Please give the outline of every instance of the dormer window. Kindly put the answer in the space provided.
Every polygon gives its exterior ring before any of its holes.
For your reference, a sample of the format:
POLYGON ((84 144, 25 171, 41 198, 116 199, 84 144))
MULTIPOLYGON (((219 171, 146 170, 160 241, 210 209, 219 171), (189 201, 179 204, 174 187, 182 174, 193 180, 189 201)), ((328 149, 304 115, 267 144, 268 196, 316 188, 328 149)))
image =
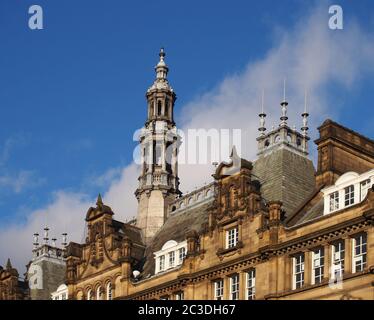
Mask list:
POLYGON ((330 194, 330 212, 334 211, 339 209, 339 192, 337 191, 330 194))
POLYGON ((348 206, 353 204, 354 202, 354 185, 350 185, 344 189, 345 191, 345 206, 348 206))
POLYGON ((186 254, 187 248, 187 242, 185 241, 178 243, 173 240, 168 240, 163 246, 160 250, 154 253, 155 257, 155 272, 156 274, 176 267, 182 264, 186 254))
POLYGON ((186 254, 186 250, 185 247, 183 247, 179 249, 179 259, 178 263, 181 264, 182 264, 182 263, 184 259, 186 254))
POLYGON ((159 271, 163 271, 165 268, 165 256, 163 255, 159 257, 159 271))
POLYGON ((362 181, 360 185, 360 192, 361 196, 360 197, 361 201, 365 198, 371 186, 371 180, 369 179, 365 179, 367 180, 362 181))
POLYGON ((373 169, 360 175, 360 174, 353 172, 348 172, 344 174, 338 178, 334 185, 328 187, 322 190, 324 194, 324 214, 328 214, 355 205, 364 200, 367 195, 369 190, 374 182, 374 169, 373 169))
POLYGON ((169 268, 170 268, 174 267, 175 261, 175 251, 173 251, 169 253, 169 268))

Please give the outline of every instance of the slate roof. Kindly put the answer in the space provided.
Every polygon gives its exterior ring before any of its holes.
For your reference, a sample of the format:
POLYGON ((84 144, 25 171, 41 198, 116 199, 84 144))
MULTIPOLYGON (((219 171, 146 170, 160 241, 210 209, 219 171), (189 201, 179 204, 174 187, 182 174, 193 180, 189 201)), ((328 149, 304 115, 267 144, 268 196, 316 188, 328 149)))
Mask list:
POLYGON ((143 277, 154 274, 155 269, 154 252, 159 251, 166 242, 170 240, 175 240, 177 243, 185 240, 186 231, 194 230, 199 233, 203 231, 208 222, 208 214, 207 209, 211 202, 205 202, 199 206, 195 206, 189 209, 188 207, 184 210, 170 215, 163 226, 154 237, 146 249, 145 256, 146 260, 143 269, 143 277))
POLYGON ((261 156, 254 162, 252 172, 253 176, 253 180, 258 179, 261 185, 260 190, 263 198, 267 201, 282 201, 286 217, 290 216, 314 191, 315 187, 315 172, 313 164, 311 160, 294 152, 284 149, 278 149, 267 155, 261 156))
POLYGON ((120 232, 124 234, 129 237, 132 241, 137 243, 142 244, 142 238, 141 229, 133 225, 128 223, 124 223, 113 219, 112 221, 112 225, 115 230, 115 232, 120 232))

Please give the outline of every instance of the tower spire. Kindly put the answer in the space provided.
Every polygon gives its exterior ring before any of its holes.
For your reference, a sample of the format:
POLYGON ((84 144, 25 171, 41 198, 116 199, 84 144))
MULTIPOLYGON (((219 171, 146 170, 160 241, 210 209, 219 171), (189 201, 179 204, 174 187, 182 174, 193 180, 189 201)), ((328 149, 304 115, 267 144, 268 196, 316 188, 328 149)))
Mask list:
POLYGON ((143 238, 146 243, 154 236, 164 223, 167 216, 167 212, 168 204, 172 202, 180 193, 179 189, 178 166, 178 148, 181 140, 174 122, 174 104, 177 96, 167 80, 167 76, 169 69, 165 62, 165 50, 161 48, 159 54, 159 60, 155 68, 156 74, 156 78, 146 94, 148 109, 148 116, 143 129, 140 135, 140 145, 142 164, 141 173, 139 177, 139 184, 135 194, 138 200, 138 207, 137 226, 142 229, 143 238))
POLYGON ((96 203, 97 206, 102 206, 103 205, 103 201, 100 193, 99 192, 98 197, 96 203))
POLYGON ((280 126, 286 126, 287 124, 288 117, 287 114, 287 109, 288 103, 286 100, 286 78, 284 78, 283 89, 283 100, 280 105, 281 105, 281 110, 282 114, 280 118, 281 122, 280 121, 280 126))
POLYGON ((266 130, 265 123, 266 114, 264 112, 264 90, 262 91, 261 108, 261 113, 259 114, 260 120, 260 126, 258 130, 261 132, 261 135, 264 135, 266 130))
POLYGON ((7 271, 8 270, 12 269, 12 265, 10 259, 11 258, 8 258, 6 266, 7 271))

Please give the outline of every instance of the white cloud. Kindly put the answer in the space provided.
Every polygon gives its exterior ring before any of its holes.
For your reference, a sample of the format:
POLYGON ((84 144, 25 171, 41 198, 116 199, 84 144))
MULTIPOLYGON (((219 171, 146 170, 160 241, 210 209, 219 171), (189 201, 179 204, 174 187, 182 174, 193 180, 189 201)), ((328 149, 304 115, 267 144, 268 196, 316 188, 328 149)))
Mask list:
MULTIPOLYGON (((258 114, 260 110, 262 89, 265 89, 265 99, 266 125, 268 129, 279 124, 280 104, 283 94, 283 78, 287 79, 287 95, 290 126, 301 127, 301 115, 304 105, 304 92, 307 87, 310 124, 312 138, 316 137, 317 127, 325 118, 330 117, 338 121, 341 108, 336 102, 337 98, 330 93, 331 86, 337 85, 340 90, 350 90, 360 83, 362 76, 374 70, 374 36, 361 28, 356 23, 346 24, 344 30, 334 31, 327 28, 327 6, 322 5, 306 16, 300 18, 300 22, 291 30, 277 32, 277 42, 264 58, 248 64, 242 73, 227 77, 217 87, 192 101, 184 106, 180 118, 184 132, 189 128, 238 128, 242 130, 242 156, 251 160, 255 159, 257 147, 255 139, 258 135, 258 114)), ((182 189, 191 191, 195 187, 209 180, 214 168, 210 165, 181 165, 179 172, 182 184, 182 189)), ((314 158, 316 151, 312 141, 309 148, 314 158)))
MULTIPOLYGON (((327 7, 322 6, 311 12, 309 16, 300 17, 300 22, 291 30, 284 31, 278 34, 278 40, 262 59, 248 64, 242 73, 228 77, 221 82, 216 88, 196 98, 182 108, 179 125, 184 130, 191 128, 241 128, 244 134, 242 140, 242 155, 249 159, 255 159, 259 108, 262 89, 265 89, 265 105, 267 116, 267 128, 278 124, 280 113, 279 103, 282 96, 282 78, 287 77, 287 95, 289 103, 289 124, 300 128, 304 97, 304 88, 307 86, 310 98, 311 128, 315 128, 327 115, 338 119, 340 109, 334 102, 328 90, 331 84, 337 84, 344 90, 348 90, 358 83, 362 74, 373 70, 374 43, 373 36, 355 24, 345 25, 344 31, 332 31, 327 28, 327 7)), ((47 212, 50 226, 58 234, 62 232, 65 223, 72 240, 81 242, 84 229, 84 218, 88 207, 94 205, 94 199, 87 199, 87 196, 61 192, 55 194, 54 201, 43 209, 31 212, 26 225, 10 227, 0 233, 0 262, 5 261, 8 256, 13 257, 18 267, 26 263, 31 253, 31 237, 35 230, 40 230, 45 223, 43 219, 47 212)), ((110 170, 95 182, 109 186, 104 195, 104 202, 111 206, 116 213, 115 219, 124 220, 136 215, 136 200, 134 194, 137 184, 138 168, 132 164, 121 170, 120 176, 117 169, 110 170)), ((195 186, 211 181, 212 165, 196 165, 192 166, 182 165, 179 172, 183 190, 192 191, 195 186)), ((312 129, 311 135, 316 136, 316 129, 312 129)))
POLYGON ((16 175, 6 174, 0 175, 0 189, 9 189, 15 193, 20 193, 26 189, 34 188, 40 186, 45 183, 46 179, 39 177, 34 171, 26 170, 20 170, 16 175))

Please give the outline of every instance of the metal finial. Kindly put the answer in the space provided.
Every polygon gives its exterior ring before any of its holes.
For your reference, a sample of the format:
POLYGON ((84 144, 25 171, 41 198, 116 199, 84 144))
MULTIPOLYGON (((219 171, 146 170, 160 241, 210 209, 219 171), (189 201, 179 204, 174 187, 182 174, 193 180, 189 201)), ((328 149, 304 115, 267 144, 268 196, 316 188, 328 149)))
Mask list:
POLYGON ((159 57, 160 55, 160 60, 162 60, 163 61, 166 54, 163 47, 161 47, 160 50, 159 57))
POLYGON ((63 247, 67 246, 67 233, 62 233, 62 245, 63 247))
POLYGON ((280 105, 281 105, 281 108, 282 114, 280 118, 281 121, 280 126, 286 126, 287 124, 288 117, 287 114, 287 109, 288 103, 286 100, 286 78, 284 78, 283 91, 283 100, 280 105))
POLYGON ((307 131, 309 130, 308 125, 308 119, 309 113, 307 111, 307 90, 305 90, 304 105, 304 112, 302 114, 303 121, 303 125, 301 129, 304 136, 307 136, 307 131))
POLYGON ((46 226, 44 229, 44 237, 43 239, 45 244, 48 244, 49 238, 49 231, 50 229, 46 226))
POLYGON ((258 130, 261 132, 261 135, 264 135, 266 130, 265 123, 266 114, 264 112, 264 90, 262 91, 261 108, 261 113, 259 114, 260 120, 260 125, 258 130))
POLYGON ((39 245, 39 233, 34 233, 33 238, 33 244, 35 250, 39 245))

